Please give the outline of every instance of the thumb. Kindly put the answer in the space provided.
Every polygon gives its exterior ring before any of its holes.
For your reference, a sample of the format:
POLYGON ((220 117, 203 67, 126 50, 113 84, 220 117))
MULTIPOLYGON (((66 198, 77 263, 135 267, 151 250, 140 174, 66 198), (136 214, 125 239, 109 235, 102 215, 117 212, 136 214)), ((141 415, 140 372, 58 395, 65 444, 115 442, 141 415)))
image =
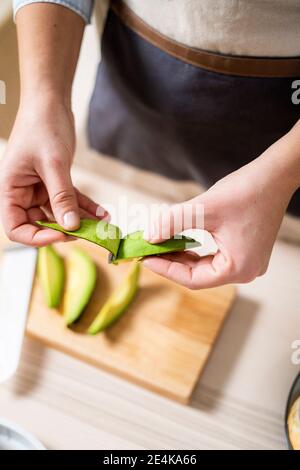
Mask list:
POLYGON ((149 229, 145 234, 144 238, 152 243, 158 243, 169 239, 185 230, 194 228, 203 229, 204 227, 204 206, 201 197, 197 197, 180 204, 173 205, 167 208, 162 209, 150 223, 149 229))
POLYGON ((56 221, 66 230, 76 230, 80 225, 79 211, 76 194, 72 182, 69 168, 66 169, 64 165, 59 166, 51 166, 46 169, 44 181, 49 195, 50 204, 56 221))

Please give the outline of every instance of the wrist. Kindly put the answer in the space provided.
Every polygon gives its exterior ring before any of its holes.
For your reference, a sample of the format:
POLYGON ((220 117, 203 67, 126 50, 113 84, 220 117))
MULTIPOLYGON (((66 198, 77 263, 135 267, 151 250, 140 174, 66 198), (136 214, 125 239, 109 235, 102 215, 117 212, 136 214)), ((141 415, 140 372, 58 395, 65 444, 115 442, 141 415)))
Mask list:
POLYGON ((290 198, 300 186, 300 124, 297 123, 290 131, 265 151, 260 158, 263 163, 262 171, 266 171, 271 183, 276 185, 278 189, 280 189, 290 198))
POLYGON ((286 156, 287 177, 289 177, 293 185, 294 191, 296 191, 300 186, 300 119, 293 127, 290 131, 284 138, 286 147, 287 147, 286 156))
POLYGON ((56 116, 68 114, 71 120, 73 120, 73 116, 70 101, 63 96, 59 94, 44 90, 43 93, 37 93, 33 95, 32 93, 26 93, 21 95, 18 112, 18 118, 26 117, 24 118, 31 120, 41 122, 44 120, 49 120, 52 122, 55 117, 56 116))
POLYGON ((71 111, 71 91, 66 91, 54 89, 50 86, 36 87, 30 87, 21 89, 20 103, 19 108, 22 109, 28 109, 32 108, 36 110, 52 110, 60 106, 64 106, 67 110, 71 111))

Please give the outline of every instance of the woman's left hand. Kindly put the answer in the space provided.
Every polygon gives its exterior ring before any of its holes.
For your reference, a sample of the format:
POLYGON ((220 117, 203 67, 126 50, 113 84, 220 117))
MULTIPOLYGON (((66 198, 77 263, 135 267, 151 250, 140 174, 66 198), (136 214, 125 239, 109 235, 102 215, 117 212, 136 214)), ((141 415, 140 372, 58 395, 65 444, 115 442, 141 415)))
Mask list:
POLYGON ((203 228, 212 234, 219 248, 215 256, 200 257, 188 251, 156 257, 149 257, 144 260, 144 265, 153 271, 191 289, 209 288, 229 283, 246 283, 265 273, 267 269, 275 240, 288 204, 294 192, 300 185, 300 133, 297 124, 289 133, 273 145, 257 159, 219 181, 206 192, 187 202, 173 206, 169 210, 159 215, 146 238, 152 243, 156 243, 190 228, 203 228), (198 224, 196 214, 200 213, 202 207, 204 212, 204 227, 198 224), (182 216, 188 207, 193 216, 187 222, 182 216))

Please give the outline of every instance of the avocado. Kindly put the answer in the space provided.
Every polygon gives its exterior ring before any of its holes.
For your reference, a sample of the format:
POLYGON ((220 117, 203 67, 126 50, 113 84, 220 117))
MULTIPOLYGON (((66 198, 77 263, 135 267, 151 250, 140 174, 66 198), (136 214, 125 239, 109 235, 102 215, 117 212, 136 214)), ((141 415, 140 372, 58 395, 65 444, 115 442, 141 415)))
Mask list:
POLYGON ((123 280, 119 287, 115 290, 104 305, 95 319, 88 329, 88 334, 94 335, 104 330, 113 324, 126 310, 132 301, 138 289, 138 285, 140 273, 140 262, 135 261, 128 275, 123 280))
POLYGON ((63 313, 66 325, 70 325, 78 319, 89 301, 95 286, 97 274, 95 264, 89 255, 83 250, 75 247, 71 252, 67 264, 67 274, 66 289, 64 298, 63 313))
POLYGON ((179 238, 173 238, 160 243, 152 244, 143 239, 143 231, 137 231, 122 238, 121 230, 117 227, 106 222, 88 219, 82 219, 80 229, 71 232, 64 230, 62 227, 55 223, 40 221, 37 222, 39 225, 63 232, 63 233, 81 238, 101 246, 109 251, 109 262, 116 264, 121 261, 130 260, 134 258, 138 259, 147 256, 156 255, 160 255, 177 251, 194 248, 200 246, 200 243, 190 238, 183 236, 179 238))
POLYGON ((39 248, 38 257, 38 277, 43 291, 46 304, 50 308, 54 308, 59 306, 63 292, 65 272, 63 259, 56 251, 53 246, 49 245, 49 246, 39 248))
POLYGON ((98 245, 106 249, 110 252, 116 257, 118 250, 120 242, 122 235, 121 231, 118 227, 108 223, 104 221, 95 220, 91 219, 81 219, 80 224, 80 229, 73 231, 68 231, 56 223, 43 221, 37 221, 36 223, 41 226, 53 229, 75 237, 83 239, 98 245))
POLYGON ((152 244, 145 240, 144 237, 143 231, 138 231, 128 235, 120 241, 118 252, 116 257, 112 255, 109 257, 109 261, 116 264, 121 261, 128 260, 135 258, 140 258, 153 255, 160 255, 178 251, 182 251, 186 249, 193 248, 200 245, 200 243, 190 238, 183 236, 179 238, 172 238, 163 242, 152 244))

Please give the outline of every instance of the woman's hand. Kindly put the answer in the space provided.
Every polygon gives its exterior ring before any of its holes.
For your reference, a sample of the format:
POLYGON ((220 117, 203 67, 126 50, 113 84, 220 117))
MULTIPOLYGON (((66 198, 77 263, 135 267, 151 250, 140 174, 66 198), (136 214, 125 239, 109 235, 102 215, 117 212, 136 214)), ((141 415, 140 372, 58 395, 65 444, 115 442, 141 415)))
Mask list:
POLYGON ((300 184, 300 161, 299 130, 296 125, 292 131, 266 151, 262 156, 221 180, 203 194, 183 204, 171 207, 169 212, 161 213, 152 227, 152 232, 146 238, 151 242, 159 242, 166 238, 163 234, 168 234, 171 238, 175 233, 192 228, 204 228, 212 234, 220 250, 215 255, 200 258, 193 253, 185 252, 144 259, 144 265, 155 272, 191 289, 209 288, 228 283, 242 283, 249 282, 266 272, 274 243, 289 201, 294 192, 300 184), (191 204, 193 216, 187 224, 182 217, 187 206, 191 204), (201 205, 204 211, 204 227, 198 227, 195 214, 201 212, 201 205), (178 227, 174 231, 174 221, 178 227))
POLYGON ((55 220, 66 229, 71 230, 77 229, 80 223, 80 217, 94 218, 98 215, 105 216, 105 211, 98 208, 97 204, 74 188, 70 175, 70 171, 75 145, 73 116, 69 108, 60 101, 49 99, 44 93, 42 99, 29 102, 23 100, 7 148, 4 158, 1 162, 0 191, 0 208, 2 221, 6 234, 11 240, 34 246, 41 246, 66 239, 65 235, 49 229, 42 229, 34 224, 35 220, 44 219, 46 214, 54 215, 55 220))
POLYGON ((76 12, 57 4, 35 2, 20 8, 16 16, 21 86, 21 97, 19 110, 13 131, 10 137, 5 157, 1 163, 0 180, 0 209, 2 221, 7 235, 11 240, 34 246, 40 246, 67 239, 63 234, 47 229, 42 229, 34 224, 36 220, 45 218, 44 210, 65 228, 71 230, 79 227, 79 217, 93 217, 106 214, 95 203, 74 188, 71 180, 70 171, 75 145, 73 116, 71 110, 71 96, 72 84, 82 40, 84 28, 84 20, 76 12))

